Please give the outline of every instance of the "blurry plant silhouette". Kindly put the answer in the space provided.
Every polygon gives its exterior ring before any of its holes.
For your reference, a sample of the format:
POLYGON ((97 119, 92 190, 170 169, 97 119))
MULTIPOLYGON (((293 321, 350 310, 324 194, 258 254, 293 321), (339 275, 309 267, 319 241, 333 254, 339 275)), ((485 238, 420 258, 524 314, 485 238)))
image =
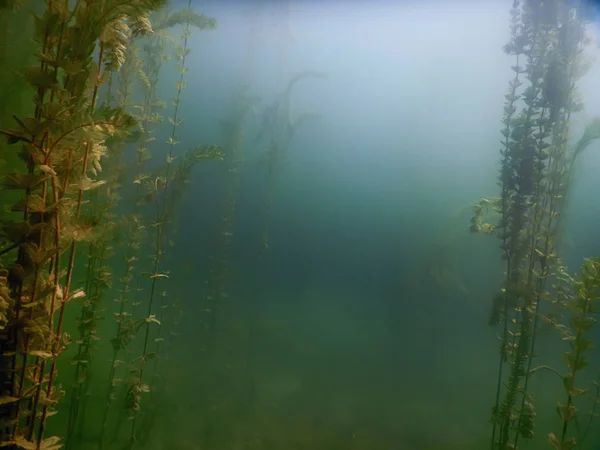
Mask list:
MULTIPOLYGON (((261 125, 254 141, 254 145, 262 143, 266 144, 266 153, 268 165, 266 195, 265 205, 260 217, 262 235, 261 240, 261 248, 258 255, 259 261, 269 248, 269 239, 270 223, 275 202, 283 158, 291 143, 298 127, 311 119, 319 118, 318 114, 310 113, 301 114, 295 117, 292 105, 292 96, 294 87, 302 80, 325 78, 325 74, 317 71, 303 71, 295 74, 290 78, 284 91, 276 95, 275 99, 263 110, 261 125)), ((245 365, 248 379, 248 406, 254 404, 255 383, 253 372, 251 367, 255 349, 257 330, 257 318, 260 307, 260 299, 256 299, 252 304, 249 319, 250 326, 247 340, 245 365)))
MULTIPOLYGON (((203 366, 211 370, 213 366, 213 352, 216 347, 223 349, 222 343, 217 344, 219 329, 218 325, 219 317, 224 302, 229 301, 229 281, 233 273, 232 264, 232 252, 236 229, 236 217, 239 189, 244 163, 246 147, 246 128, 248 115, 259 101, 259 98, 250 94, 248 84, 243 84, 234 90, 231 105, 225 118, 220 121, 222 136, 221 143, 224 153, 224 170, 221 196, 219 200, 218 221, 213 242, 213 252, 209 258, 210 266, 208 270, 204 293, 199 305, 198 322, 198 339, 201 344, 201 354, 203 366)), ((206 420, 213 423, 204 425, 204 446, 210 447, 209 437, 216 424, 219 419, 208 413, 206 420)), ((214 401, 214 390, 210 381, 212 377, 206 376, 206 385, 201 392, 207 403, 214 401)))
POLYGON ((244 153, 246 144, 245 133, 246 122, 248 115, 259 101, 258 97, 251 95, 247 84, 243 84, 234 92, 232 104, 226 117, 220 121, 222 134, 222 147, 225 153, 224 160, 225 165, 224 170, 223 194, 219 211, 220 225, 218 229, 218 234, 215 238, 215 252, 211 257, 211 267, 208 272, 208 279, 203 304, 200 310, 201 331, 206 331, 206 336, 201 337, 208 355, 211 351, 215 326, 221 302, 228 297, 227 284, 231 272, 230 259, 231 248, 234 237, 235 216, 240 179, 240 175, 245 157, 244 153))
POLYGON ((285 90, 277 95, 273 102, 266 107, 263 113, 261 126, 254 143, 266 142, 266 148, 265 152, 268 164, 268 182, 266 208, 264 215, 263 238, 263 248, 268 250, 269 234, 268 230, 276 195, 276 191, 283 158, 288 149, 298 127, 305 122, 319 118, 318 114, 306 113, 294 117, 292 102, 293 89, 299 81, 313 78, 320 79, 325 78, 325 73, 314 71, 302 71, 293 75, 288 82, 285 90))
POLYGON ((533 360, 536 355, 536 340, 541 322, 548 323, 560 331, 564 339, 571 342, 572 351, 565 356, 570 372, 563 377, 567 391, 567 403, 557 408, 563 425, 558 438, 552 433, 548 438, 549 443, 557 449, 573 448, 577 438, 567 436, 568 425, 576 416, 575 410, 571 408, 574 396, 585 392, 571 389, 576 375, 583 367, 579 359, 586 348, 581 321, 587 321, 591 307, 589 301, 598 281, 595 262, 588 260, 584 263, 580 282, 570 277, 558 253, 567 192, 574 161, 591 141, 599 137, 596 120, 589 126, 580 141, 571 149, 567 142, 571 115, 583 108, 575 92, 576 81, 587 69, 582 53, 586 42, 583 22, 576 4, 560 0, 544 2, 514 0, 511 12, 511 39, 504 50, 515 57, 514 78, 510 83, 504 110, 500 176, 501 196, 496 199, 484 199, 474 206, 470 228, 472 232, 498 236, 501 242, 502 258, 506 263, 504 286, 493 301, 490 325, 501 324, 500 351, 495 402, 492 415, 491 448, 504 450, 518 447, 519 438, 529 439, 534 436, 536 410, 529 386, 533 360), (564 309, 569 326, 560 325, 549 310, 564 309), (498 223, 485 223, 491 209, 499 214, 498 223))

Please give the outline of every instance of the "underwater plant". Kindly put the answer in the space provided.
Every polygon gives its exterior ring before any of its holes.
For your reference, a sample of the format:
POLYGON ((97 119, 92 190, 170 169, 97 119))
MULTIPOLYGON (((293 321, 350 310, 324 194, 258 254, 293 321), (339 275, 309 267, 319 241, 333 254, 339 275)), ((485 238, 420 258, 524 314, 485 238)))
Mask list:
MULTIPOLYGON (((116 226, 113 239, 126 248, 121 249, 125 267, 124 273, 118 280, 120 284, 118 295, 114 300, 118 305, 117 312, 113 312, 114 319, 116 324, 114 335, 110 340, 112 355, 110 360, 105 402, 98 439, 100 448, 104 448, 108 419, 108 414, 115 396, 115 390, 121 381, 117 377, 118 367, 124 362, 119 359, 120 354, 128 345, 135 334, 136 326, 126 308, 129 298, 129 284, 134 274, 137 251, 144 236, 145 227, 136 211, 132 214, 125 216, 116 226), (119 233, 127 237, 119 240, 119 233)), ((112 93, 113 78, 106 94, 107 101, 115 101, 119 107, 127 108, 131 106, 134 81, 138 78, 143 86, 148 81, 148 77, 142 70, 142 64, 135 41, 153 32, 150 22, 146 21, 145 32, 131 32, 128 37, 127 49, 124 62, 118 74, 118 85, 114 99, 112 93)), ((123 164, 121 163, 124 151, 124 141, 113 142, 113 154, 111 159, 113 176, 116 183, 125 177, 123 164)), ((139 171, 139 157, 137 167, 139 171)), ((112 206, 116 208, 116 202, 112 206)), ((87 417, 84 412, 83 418, 87 417)))
POLYGON ((220 225, 218 229, 218 234, 215 238, 217 248, 211 258, 211 262, 203 304, 201 308, 201 321, 204 325, 200 330, 206 330, 206 335, 203 339, 206 343, 207 354, 210 354, 214 337, 213 335, 221 301, 228 297, 227 288, 228 279, 231 273, 230 260, 231 249, 234 237, 235 217, 241 172, 245 157, 246 137, 246 120, 248 115, 259 101, 258 97, 250 94, 248 84, 243 84, 234 93, 234 98, 228 114, 220 123, 223 137, 221 145, 224 151, 224 166, 223 195, 219 211, 220 225))
MULTIPOLYGON (((529 439, 534 436, 536 409, 529 387, 540 321, 554 323, 542 303, 566 305, 561 301, 564 291, 556 287, 567 272, 558 254, 566 196, 573 163, 586 145, 595 137, 590 127, 574 149, 568 146, 568 135, 571 115, 583 108, 575 92, 576 81, 587 69, 582 53, 585 45, 584 26, 577 6, 566 1, 544 2, 514 0, 511 11, 511 39, 504 50, 515 57, 514 76, 510 83, 504 109, 500 176, 501 196, 496 199, 485 199, 474 206, 470 230, 499 237, 505 268, 504 287, 494 298, 490 318, 490 325, 500 324, 500 354, 492 419, 491 449, 516 449, 520 438, 529 439), (491 206, 500 215, 496 224, 485 223, 483 219, 491 206)), ((568 448, 562 432, 558 448, 568 448)), ((572 319, 569 326, 577 332, 572 319)))
MULTIPOLYGON (((92 221, 98 224, 97 238, 89 244, 86 267, 85 284, 86 299, 83 303, 78 321, 79 336, 77 340, 77 352, 73 359, 75 369, 73 386, 69 403, 70 407, 65 448, 81 445, 80 441, 76 439, 76 433, 80 438, 85 430, 86 412, 88 403, 91 380, 93 357, 96 347, 96 342, 100 340, 98 332, 98 323, 101 319, 106 295, 112 286, 112 278, 111 261, 115 253, 114 245, 118 243, 119 224, 115 221, 116 215, 115 211, 121 199, 119 191, 123 175, 123 160, 124 143, 123 139, 112 139, 106 144, 105 183, 93 192, 88 204, 87 213, 92 221)), ((111 65, 111 71, 104 102, 114 101, 116 107, 125 110, 128 105, 129 89, 124 86, 131 71, 130 67, 136 63, 133 48, 133 40, 151 33, 152 28, 145 14, 128 23, 121 22, 115 29, 119 32, 114 38, 119 40, 123 54, 116 64, 111 65), (113 77, 117 70, 120 82, 117 97, 112 96, 113 77)))
MULTIPOLYGON (((570 349, 564 354, 563 360, 568 371, 560 376, 565 391, 565 402, 557 402, 557 412, 561 421, 558 433, 551 432, 548 436, 548 441, 555 450, 571 449, 581 444, 591 424, 591 419, 585 431, 574 436, 569 431, 578 416, 579 411, 575 404, 576 398, 588 393, 592 388, 581 388, 577 386, 581 373, 589 364, 587 355, 593 350, 594 346, 591 334, 597 323, 596 315, 600 312, 600 258, 587 258, 582 265, 579 279, 569 279, 574 292, 566 298, 563 304, 565 308, 569 313, 569 326, 556 325, 561 333, 561 339, 569 343, 570 349)), ((596 391, 595 405, 597 405, 600 400, 596 391)))
MULTIPOLYGON (((140 356, 131 361, 129 379, 127 380, 126 405, 131 415, 132 423, 129 441, 131 448, 139 442, 144 445, 148 432, 145 438, 137 433, 138 418, 141 410, 142 394, 152 392, 157 376, 157 365, 154 366, 154 373, 149 382, 145 383, 146 363, 151 359, 157 360, 162 340, 162 324, 165 308, 169 306, 165 302, 167 291, 158 292, 158 282, 169 278, 169 271, 162 267, 165 245, 173 239, 171 227, 176 207, 189 178, 192 168, 202 159, 221 159, 221 151, 215 146, 200 146, 179 156, 175 155, 175 147, 180 143, 177 139, 177 129, 184 122, 180 115, 180 108, 185 82, 185 76, 187 72, 186 59, 190 52, 188 41, 192 33, 192 27, 203 29, 214 29, 217 24, 214 20, 197 14, 192 11, 190 2, 187 9, 166 19, 166 24, 175 24, 183 20, 181 43, 175 48, 179 78, 175 85, 176 95, 173 101, 173 115, 168 120, 171 127, 170 136, 165 143, 167 147, 164 166, 140 180, 142 190, 140 199, 141 205, 151 205, 154 210, 154 218, 150 226, 154 233, 153 239, 152 270, 146 274, 150 277, 150 286, 146 308, 146 314, 140 329, 143 329, 142 350, 140 356), (151 351, 150 326, 157 325, 157 331, 154 338, 155 351, 151 351), (159 300, 157 315, 155 301, 158 294, 159 300), (176 168, 174 163, 178 157, 180 162, 176 168)), ((150 432, 151 424, 143 428, 150 432)))
MULTIPOLYGON (((219 220, 216 227, 216 233, 212 241, 214 250, 209 259, 210 266, 208 270, 204 292, 199 303, 198 324, 198 340, 202 346, 202 365, 209 370, 214 367, 214 350, 223 348, 222 342, 218 342, 220 326, 223 322, 220 317, 225 302, 230 302, 229 282, 234 272, 232 265, 232 255, 236 233, 236 215, 238 208, 238 200, 247 144, 246 135, 246 128, 248 116, 259 99, 249 93, 249 85, 245 83, 234 90, 233 98, 226 117, 220 121, 222 136, 220 143, 224 153, 222 172, 221 192, 217 214, 219 220)), ((211 382, 212 376, 205 375, 205 382, 198 386, 207 403, 214 401, 215 393, 211 382)), ((204 425, 204 446, 210 447, 209 438, 219 419, 208 413, 205 421, 212 423, 204 425)))
MULTIPOLYGON (((138 124, 135 146, 135 160, 134 189, 132 205, 118 228, 125 235, 122 259, 126 262, 123 274, 119 279, 120 285, 118 297, 115 301, 119 305, 117 312, 113 312, 116 324, 114 335, 110 341, 112 349, 112 355, 106 391, 106 400, 102 417, 99 440, 101 449, 105 446, 109 412, 117 395, 116 391, 121 386, 122 378, 116 376, 120 366, 126 366, 125 361, 119 359, 121 353, 128 348, 144 320, 136 317, 135 312, 137 304, 136 297, 140 291, 140 276, 136 273, 140 249, 146 236, 146 224, 138 200, 141 190, 141 181, 147 162, 151 158, 148 144, 156 139, 152 135, 154 126, 162 122, 162 118, 158 112, 164 104, 156 99, 156 89, 162 65, 165 36, 157 28, 155 20, 163 17, 167 14, 165 8, 151 15, 153 33, 139 36, 131 35, 125 62, 119 74, 117 93, 118 92, 119 103, 132 108, 138 124), (135 80, 139 80, 139 87, 143 93, 141 105, 137 105, 131 97, 135 80), (139 49, 141 41, 144 50, 145 58, 141 57, 139 49), (131 312, 127 311, 127 306, 131 306, 131 312), (132 282, 136 283, 132 289, 132 282)), ((115 427, 116 435, 121 428, 115 427)))
MULTIPOLYGON (((261 100, 259 96, 252 94, 251 88, 254 77, 253 71, 257 52, 261 47, 260 43, 261 15, 264 5, 255 2, 243 11, 249 31, 245 40, 245 56, 241 73, 241 80, 233 90, 231 100, 224 117, 219 120, 220 130, 220 144, 224 153, 223 164, 220 168, 221 172, 220 194, 218 198, 217 222, 213 239, 212 252, 208 260, 210 265, 207 272, 204 291, 198 306, 198 340, 201 344, 201 364, 205 369, 204 382, 198 384, 198 388, 207 405, 228 405, 228 410, 235 408, 243 408, 242 402, 229 391, 221 392, 215 389, 214 380, 223 381, 224 373, 219 369, 219 357, 214 350, 218 348, 222 353, 225 346, 229 345, 232 331, 228 324, 226 307, 233 304, 230 289, 231 278, 235 275, 233 253, 237 235, 240 187, 246 166, 246 155, 249 145, 247 137, 248 127, 248 120, 261 100)), ((211 447, 218 434, 217 430, 222 427, 222 418, 217 414, 210 414, 214 407, 206 407, 207 412, 202 421, 202 434, 199 439, 206 448, 211 447)), ((228 359, 232 357, 235 350, 231 347, 226 351, 228 359)), ((242 358, 245 345, 241 344, 238 349, 242 358)))
POLYGON ((132 20, 162 6, 161 0, 82 2, 63 2, 48 0, 42 13, 36 17, 35 39, 38 63, 23 75, 35 92, 33 116, 22 119, 14 116, 18 128, 0 130, 10 144, 20 144, 24 171, 14 171, 4 178, 3 186, 21 193, 22 199, 13 209, 23 214, 20 221, 6 221, 2 224, 5 237, 14 244, 15 262, 8 269, 7 282, 12 302, 2 340, 2 369, 0 375, 3 426, 0 440, 4 446, 47 449, 60 447, 58 436, 44 437, 48 417, 52 415, 63 390, 56 383, 58 357, 71 341, 64 329, 65 311, 69 302, 85 296, 84 290, 75 288, 73 281, 78 243, 96 240, 97 225, 84 212, 85 198, 106 182, 99 178, 108 138, 129 133, 134 123, 133 118, 119 109, 99 105, 99 90, 119 64, 121 45, 111 32, 121 23, 132 20))
POLYGON ((277 95, 275 99, 264 110, 260 128, 255 139, 255 144, 266 140, 266 154, 268 162, 268 175, 269 185, 267 192, 266 210, 264 214, 264 227, 262 241, 264 250, 268 248, 268 242, 269 238, 268 227, 274 204, 281 162, 291 142, 298 127, 307 121, 318 118, 318 114, 310 113, 304 113, 294 118, 293 114, 292 99, 293 89, 299 81, 312 78, 321 79, 325 77, 325 73, 314 71, 303 71, 292 76, 288 82, 285 90, 277 95))

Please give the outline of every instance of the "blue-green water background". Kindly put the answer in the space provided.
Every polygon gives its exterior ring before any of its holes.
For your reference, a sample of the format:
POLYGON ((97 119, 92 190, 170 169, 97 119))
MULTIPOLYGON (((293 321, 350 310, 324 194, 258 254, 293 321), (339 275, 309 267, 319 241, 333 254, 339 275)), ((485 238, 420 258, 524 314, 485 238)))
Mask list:
MULTIPOLYGON (((182 115, 186 120, 179 137, 182 142, 221 142, 218 120, 226 115, 233 90, 244 81, 264 100, 247 122, 246 160, 242 169, 231 264, 235 271, 219 312, 211 357, 207 357, 199 320, 204 279, 215 242, 222 170, 211 164, 198 170, 183 209, 174 256, 183 270, 171 269, 183 297, 185 342, 173 360, 173 392, 179 413, 170 430, 202 448, 219 448, 220 442, 231 443, 221 448, 324 449, 483 449, 490 432, 489 417, 495 391, 497 360, 496 330, 486 325, 491 296, 499 289, 503 271, 495 239, 468 234, 469 206, 482 197, 496 195, 501 111, 513 61, 500 50, 508 38, 508 2, 429 3, 425 6, 387 2, 343 2, 322 5, 310 2, 292 5, 288 23, 294 38, 287 43, 281 31, 284 11, 268 2, 258 15, 260 27, 250 71, 247 64, 249 22, 245 6, 232 3, 199 5, 202 12, 219 19, 217 31, 197 33, 191 42, 190 71, 182 115), (268 174, 259 146, 252 141, 260 122, 260 111, 284 85, 290 75, 303 69, 325 71, 327 79, 300 82, 294 96, 298 109, 319 112, 321 119, 302 128, 295 136, 279 174, 274 210, 269 223, 269 251, 260 251, 268 174), (433 261, 455 268, 464 288, 436 285, 428 274, 433 261), (236 438, 247 446, 235 447, 236 438)), ((566 221, 564 256, 573 272, 585 257, 600 254, 599 234, 600 148, 595 143, 578 164, 566 221)), ((537 437, 524 448, 547 448, 543 437, 560 426, 554 407, 561 398, 561 383, 550 375, 540 374, 533 384, 539 411, 537 437)), ((579 83, 587 108, 574 119, 573 138, 578 138, 587 120, 600 114, 600 67, 596 65, 579 83)), ((547 332, 541 340, 539 360, 560 367, 561 344, 557 336, 547 332)), ((173 74, 159 91, 169 97, 173 74)), ((594 42, 589 53, 599 55, 594 42)))

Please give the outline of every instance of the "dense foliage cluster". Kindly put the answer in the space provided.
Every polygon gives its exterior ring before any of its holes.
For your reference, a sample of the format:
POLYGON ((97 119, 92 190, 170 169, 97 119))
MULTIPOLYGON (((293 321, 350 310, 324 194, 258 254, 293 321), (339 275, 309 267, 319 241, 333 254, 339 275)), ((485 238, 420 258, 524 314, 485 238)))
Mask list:
MULTIPOLYGON (((494 297, 489 322, 500 327, 500 352, 495 400, 492 417, 491 449, 516 449, 520 440, 533 438, 536 424, 536 408, 531 386, 531 376, 540 369, 548 369, 559 375, 564 383, 566 400, 558 403, 557 409, 561 423, 558 432, 548 434, 548 441, 555 450, 565 450, 580 446, 592 422, 581 419, 588 426, 572 426, 581 418, 576 405, 586 405, 585 393, 592 392, 592 405, 598 405, 596 390, 578 387, 587 363, 586 354, 592 347, 590 332, 596 322, 594 315, 600 311, 600 258, 585 259, 579 276, 571 277, 560 255, 560 240, 574 162, 591 142, 600 137, 600 123, 596 120, 589 124, 583 136, 572 148, 569 144, 570 116, 583 108, 576 91, 577 82, 587 69, 583 50, 587 41, 581 9, 573 2, 561 1, 514 0, 511 12, 511 38, 504 51, 514 57, 514 78, 510 81, 503 114, 501 161, 499 181, 501 192, 498 198, 484 199, 474 206, 469 230, 497 236, 505 265, 503 289, 494 297), (566 370, 564 374, 545 365, 534 367, 540 328, 543 323, 550 324, 570 346, 564 357, 566 370), (497 214, 498 222, 485 223, 484 218, 491 210, 497 214)), ((593 417, 597 408, 587 405, 593 417)))

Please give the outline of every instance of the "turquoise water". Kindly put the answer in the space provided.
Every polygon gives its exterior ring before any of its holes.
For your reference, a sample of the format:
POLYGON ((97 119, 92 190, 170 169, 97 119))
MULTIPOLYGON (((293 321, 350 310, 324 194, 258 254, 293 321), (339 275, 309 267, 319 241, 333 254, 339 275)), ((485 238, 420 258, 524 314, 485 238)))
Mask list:
MULTIPOLYGON (((501 50, 509 38, 509 1, 416 4, 411 2, 279 2, 210 2, 192 6, 218 22, 215 30, 195 30, 186 43, 179 26, 168 29, 154 100, 166 102, 162 122, 141 121, 155 139, 124 144, 123 168, 118 167, 120 202, 101 221, 117 223, 105 263, 113 282, 103 288, 94 318, 93 350, 84 370, 72 364, 80 345, 81 307, 68 305, 64 328, 76 339, 58 359, 59 381, 65 394, 48 426, 71 449, 130 448, 187 450, 314 449, 367 450, 490 449, 502 327, 488 325, 493 298, 503 286, 505 268, 497 237, 468 233, 474 206, 481 198, 498 196, 502 108, 514 59, 501 50), (221 148, 223 156, 198 163, 181 186, 164 169, 165 159, 180 164, 185 150, 206 143, 221 148), (129 315, 140 322, 132 341, 115 355, 112 346, 122 299, 129 315), (136 211, 143 226, 139 247, 132 251, 133 233, 121 223, 136 211), (186 45, 185 82, 176 114, 173 101, 181 87, 176 45, 186 45), (146 144, 152 157, 142 171, 153 183, 138 182, 136 150, 146 144), (130 383, 138 376, 142 366, 140 412, 132 413, 130 383), (166 183, 183 194, 171 203, 161 203, 166 183), (139 204, 138 184, 161 192, 139 204), (182 144, 169 154, 165 142, 174 136, 182 144), (83 395, 77 398, 79 374, 85 373, 83 395), (306 74, 287 91, 288 82, 299 74, 306 74), (123 257, 138 257, 132 269, 123 257)), ((600 145, 596 140, 574 164, 558 249, 571 274, 577 273, 583 260, 600 254, 598 237, 600 145)), ((533 437, 519 440, 519 449, 551 448, 546 436, 563 428, 555 406, 566 399, 562 381, 553 371, 540 369, 531 375, 528 387, 537 411, 533 437)), ((598 411, 600 362, 597 350, 591 350, 588 367, 577 375, 577 384, 591 389, 577 400, 578 421, 570 428, 584 450, 598 449, 600 427, 587 418, 598 411)), ((596 63, 576 84, 586 107, 570 117, 569 143, 574 144, 592 119, 600 115, 599 67, 596 63)), ((561 375, 567 372, 561 357, 568 347, 554 328, 540 322, 532 368, 550 366, 561 375)), ((81 243, 74 272, 74 286, 94 290, 86 279, 94 267, 86 255, 95 248, 81 243)), ((147 89, 137 80, 126 110, 139 113, 147 89)), ((593 42, 585 49, 590 59, 599 56, 597 24, 591 17, 587 27, 593 42)), ((162 38, 158 28, 152 38, 143 38, 134 44, 143 57, 146 43, 162 38)), ((16 253, 6 252, 1 262, 6 266, 15 261, 16 253)), ((16 164, 1 147, 8 173, 16 164)), ((0 130, 12 128, 11 117, 3 115, 0 130)), ((3 190, 1 200, 9 207, 13 198, 3 190)), ((108 177, 118 169, 110 165, 99 177, 108 177)), ((100 99, 116 94, 103 85, 100 99)), ((592 341, 600 339, 598 326, 589 335, 592 341)), ((31 109, 24 93, 22 111, 31 109)), ((557 298, 557 288, 552 285, 550 300, 557 298)), ((569 324, 563 309, 558 321, 569 324)), ((98 198, 109 198, 105 185, 98 198)), ((17 68, 24 64, 5 56, 17 68)), ((543 312, 554 312, 549 301, 543 312)))

